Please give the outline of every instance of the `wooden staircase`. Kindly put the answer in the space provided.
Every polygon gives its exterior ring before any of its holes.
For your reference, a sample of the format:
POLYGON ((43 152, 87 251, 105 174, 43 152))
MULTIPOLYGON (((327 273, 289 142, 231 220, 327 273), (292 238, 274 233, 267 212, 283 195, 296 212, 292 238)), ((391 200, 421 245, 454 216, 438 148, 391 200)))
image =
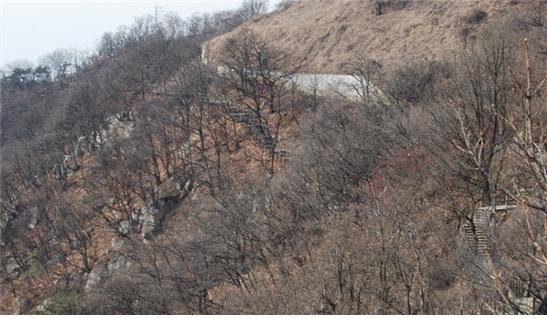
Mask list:
POLYGON ((474 226, 472 222, 473 221, 466 220, 463 224, 463 234, 466 242, 472 252, 476 252, 477 247, 474 232, 474 226))
POLYGON ((495 201, 492 206, 481 207, 476 209, 471 219, 466 219, 462 226, 463 235, 468 246, 471 251, 481 256, 485 257, 487 256, 492 257, 493 250, 492 237, 491 218, 494 218, 498 220, 505 220, 505 215, 508 211, 517 208, 516 204, 506 196, 502 196, 496 196, 495 201))
POLYGON ((238 123, 245 124, 250 124, 251 120, 247 113, 247 112, 241 110, 235 107, 231 106, 227 106, 226 109, 227 114, 228 114, 231 119, 238 123))
POLYGON ((492 244, 491 237, 490 220, 491 209, 480 209, 475 212, 473 219, 473 223, 475 227, 476 250, 480 256, 491 256, 492 252, 492 244))
MULTIPOLYGON (((461 234, 467 244, 469 251, 479 257, 486 266, 496 273, 497 264, 492 237, 493 233, 492 231, 496 223, 503 223, 506 219, 508 211, 518 208, 516 203, 506 196, 496 196, 491 206, 481 207, 475 210, 471 218, 466 218, 461 227, 461 234)), ((542 274, 532 283, 520 278, 508 279, 508 297, 518 310, 508 307, 503 312, 507 314, 537 314, 544 307, 547 288, 547 274, 542 274)))
POLYGON ((260 130, 260 126, 257 122, 258 120, 247 112, 236 107, 230 106, 226 106, 225 110, 228 115, 233 121, 242 125, 246 127, 264 146, 268 148, 272 148, 273 144, 272 137, 266 132, 260 130))
POLYGON ((484 257, 492 255, 492 246, 490 226, 489 217, 492 211, 488 209, 479 209, 475 211, 471 220, 466 220, 463 224, 463 234, 466 242, 470 250, 474 253, 476 253, 484 257))

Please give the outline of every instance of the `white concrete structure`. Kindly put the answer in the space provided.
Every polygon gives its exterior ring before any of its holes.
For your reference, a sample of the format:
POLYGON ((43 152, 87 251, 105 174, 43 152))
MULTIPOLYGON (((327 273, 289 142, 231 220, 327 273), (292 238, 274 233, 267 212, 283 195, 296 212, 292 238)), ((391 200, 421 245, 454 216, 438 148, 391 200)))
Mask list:
MULTIPOLYGON (((383 93, 370 82, 363 79, 359 79, 351 75, 337 74, 319 74, 297 73, 287 77, 287 83, 295 85, 297 89, 307 93, 313 94, 314 92, 319 96, 331 96, 337 94, 344 97, 352 99, 360 99, 368 93, 371 97, 379 98, 383 97, 383 93)), ((217 69, 217 73, 222 76, 227 76, 230 72, 227 67, 220 65, 217 69)), ((282 73, 274 73, 275 76, 280 76, 282 73)))
POLYGON ((366 94, 368 85, 368 93, 371 96, 381 96, 381 91, 371 83, 363 79, 362 81, 355 77, 349 75, 339 74, 312 74, 298 73, 290 77, 290 81, 294 81, 297 87, 304 92, 313 94, 315 92, 320 96, 326 96, 335 94, 339 94, 345 97, 357 99, 361 98, 366 94))

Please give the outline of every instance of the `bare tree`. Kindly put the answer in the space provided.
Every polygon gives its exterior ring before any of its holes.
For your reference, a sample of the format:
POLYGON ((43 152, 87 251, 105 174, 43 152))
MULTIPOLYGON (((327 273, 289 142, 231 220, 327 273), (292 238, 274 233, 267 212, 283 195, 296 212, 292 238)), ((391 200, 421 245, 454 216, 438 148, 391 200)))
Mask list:
POLYGON ((75 54, 67 50, 58 49, 42 58, 40 64, 48 67, 52 72, 53 77, 63 78, 68 75, 71 71, 71 67, 75 67, 75 54))
POLYGON ((374 87, 372 83, 377 79, 376 77, 380 70, 382 65, 373 59, 368 58, 365 53, 359 53, 350 61, 341 67, 342 71, 352 76, 359 84, 359 86, 353 88, 366 105, 370 102, 371 94, 375 93, 373 91, 374 87))
POLYGON ((266 13, 266 12, 268 8, 268 1, 266 0, 244 0, 241 7, 239 10, 239 12, 244 20, 248 20, 262 14, 266 13))
POLYGON ((246 124, 252 135, 265 147, 269 150, 270 157, 268 166, 271 173, 273 173, 280 131, 287 114, 290 110, 284 108, 283 102, 285 86, 291 75, 295 73, 298 67, 292 68, 287 71, 288 63, 286 55, 280 51, 268 46, 266 42, 250 30, 244 30, 239 34, 228 41, 225 52, 221 59, 223 72, 228 82, 228 87, 234 91, 235 95, 234 99, 243 113, 247 120, 246 124))

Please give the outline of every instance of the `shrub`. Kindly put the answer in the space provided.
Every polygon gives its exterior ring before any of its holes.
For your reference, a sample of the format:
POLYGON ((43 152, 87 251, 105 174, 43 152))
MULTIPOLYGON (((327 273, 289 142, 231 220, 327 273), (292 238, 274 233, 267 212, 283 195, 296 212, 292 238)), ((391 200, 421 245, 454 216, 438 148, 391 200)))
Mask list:
POLYGON ((387 91, 392 97, 401 102, 416 103, 430 97, 434 90, 436 82, 450 77, 451 71, 449 65, 436 62, 423 62, 405 66, 394 71, 389 77, 387 83, 387 91))
POLYGON ((297 1, 298 0, 282 0, 276 5, 275 10, 278 11, 283 11, 294 5, 297 1))
POLYGON ((37 314, 58 314, 69 315, 78 314, 82 313, 82 309, 80 306, 82 302, 82 293, 77 291, 67 291, 69 292, 64 292, 54 295, 45 305, 42 310, 38 311, 37 314))
POLYGON ((433 263, 428 275, 432 289, 445 289, 451 286, 454 282, 456 278, 453 267, 445 260, 439 260, 439 263, 433 263))
POLYGON ((474 9, 469 16, 465 17, 464 20, 467 24, 477 24, 481 23, 487 18, 488 14, 484 11, 480 9, 474 9))
POLYGON ((28 258, 28 263, 29 265, 28 274, 31 278, 35 278, 40 276, 44 273, 43 269, 40 256, 37 250, 38 249, 34 249, 29 253, 28 258))
POLYGON ((377 15, 380 15, 384 13, 386 9, 399 10, 401 10, 408 6, 411 2, 411 0, 372 0, 373 7, 374 11, 377 15))

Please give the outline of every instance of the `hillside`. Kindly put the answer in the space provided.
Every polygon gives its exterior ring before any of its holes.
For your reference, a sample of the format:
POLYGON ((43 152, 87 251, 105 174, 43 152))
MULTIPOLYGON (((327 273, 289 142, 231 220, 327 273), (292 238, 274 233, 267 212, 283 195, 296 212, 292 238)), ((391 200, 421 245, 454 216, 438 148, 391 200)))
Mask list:
POLYGON ((303 0, 283 10, 267 14, 262 0, 247 0, 239 10, 157 23, 150 17, 104 35, 96 51, 72 72, 50 73, 52 69, 64 70, 72 59, 53 54, 55 64, 15 70, 1 80, 0 314, 11 314, 397 314, 547 314, 547 108, 546 1, 379 1, 387 6, 375 14, 371 1, 303 0), (352 73, 340 74, 339 66, 364 51, 365 58, 354 63, 352 73))
MULTIPOLYGON (((231 32, 216 38, 205 44, 206 49, 213 60, 218 55, 226 39, 246 28, 253 30, 274 46, 288 54, 293 65, 303 64, 303 70, 312 73, 340 73, 339 66, 349 61, 355 54, 363 52, 370 58, 378 61, 390 70, 417 61, 441 61, 454 58, 467 41, 471 41, 493 21, 516 14, 530 14, 540 15, 545 9, 545 1, 479 0, 428 0, 394 1, 392 5, 388 5, 380 15, 376 14, 372 1, 360 0, 300 0, 286 10, 250 20, 231 32)), ((537 41, 540 45, 545 53, 545 41, 537 41)))

